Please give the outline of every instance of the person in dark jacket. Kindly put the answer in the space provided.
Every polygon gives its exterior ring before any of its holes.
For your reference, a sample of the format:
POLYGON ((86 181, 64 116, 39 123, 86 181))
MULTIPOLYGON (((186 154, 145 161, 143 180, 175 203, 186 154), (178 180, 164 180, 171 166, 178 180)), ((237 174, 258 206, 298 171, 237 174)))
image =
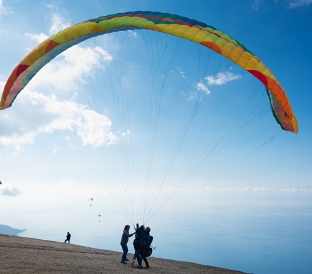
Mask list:
POLYGON ((151 243, 150 234, 149 234, 151 230, 149 227, 146 227, 144 231, 141 236, 140 241, 140 256, 137 257, 138 263, 139 264, 138 268, 143 268, 142 265, 142 259, 144 260, 146 267, 145 265, 145 269, 150 269, 149 264, 146 258, 146 255, 147 249, 151 243))
POLYGON ((135 230, 136 230, 135 234, 135 238, 133 242, 134 250, 135 250, 134 253, 133 258, 131 264, 131 266, 133 266, 137 258, 138 255, 139 257, 140 245, 140 238, 142 233, 144 232, 145 228, 142 224, 142 226, 139 226, 139 224, 136 224, 136 226, 135 230))
POLYGON ((130 261, 126 258, 127 252, 128 254, 128 249, 127 245, 129 237, 133 236, 136 233, 129 234, 130 225, 126 225, 123 232, 120 243, 122 247, 123 253, 121 260, 121 263, 126 263, 126 261, 130 261))
POLYGON ((70 245, 70 241, 71 235, 69 232, 67 232, 66 239, 64 242, 64 243, 68 242, 70 245))

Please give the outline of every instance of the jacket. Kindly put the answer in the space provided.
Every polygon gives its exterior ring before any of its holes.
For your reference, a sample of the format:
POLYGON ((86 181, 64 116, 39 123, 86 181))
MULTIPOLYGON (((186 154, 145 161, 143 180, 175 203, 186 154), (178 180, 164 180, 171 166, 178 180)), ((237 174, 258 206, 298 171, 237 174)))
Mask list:
POLYGON ((150 236, 149 232, 145 231, 144 231, 141 236, 140 241, 141 246, 146 247, 148 247, 150 244, 150 236))
POLYGON ((122 235, 120 244, 127 244, 128 242, 129 237, 133 236, 133 234, 130 235, 128 230, 124 230, 122 235))

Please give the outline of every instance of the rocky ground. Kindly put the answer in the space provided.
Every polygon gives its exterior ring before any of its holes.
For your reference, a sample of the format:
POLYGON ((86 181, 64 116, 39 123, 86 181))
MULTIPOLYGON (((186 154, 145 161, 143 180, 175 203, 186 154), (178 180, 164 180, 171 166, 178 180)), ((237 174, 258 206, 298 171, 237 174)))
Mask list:
MULTIPOLYGON (((6 273, 10 274, 19 273, 64 273, 68 274, 73 273, 88 273, 92 274, 101 273, 136 273, 140 272, 161 273, 192 273, 237 274, 242 272, 185 262, 162 259, 152 257, 148 258, 150 265, 150 269, 137 269, 137 267, 131 267, 130 263, 121 265, 120 261, 121 253, 112 251, 92 248, 70 244, 66 244, 58 242, 13 236, 4 235, 0 234, 0 273, 6 273)), ((133 257, 129 254, 129 258, 133 257)))

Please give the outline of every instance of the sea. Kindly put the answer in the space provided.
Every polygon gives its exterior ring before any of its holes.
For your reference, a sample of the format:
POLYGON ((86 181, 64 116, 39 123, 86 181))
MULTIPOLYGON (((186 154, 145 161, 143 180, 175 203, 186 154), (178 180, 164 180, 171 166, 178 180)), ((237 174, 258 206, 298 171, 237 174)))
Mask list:
MULTIPOLYGON (((256 205, 252 206, 222 206, 198 208, 183 208, 171 210, 162 213, 148 224, 151 228, 151 234, 154 238, 152 256, 160 258, 191 262, 251 273, 291 274, 296 273, 305 274, 312 273, 312 214, 310 206, 282 206, 277 204, 273 206, 256 205)), ((64 242, 67 231, 72 234, 71 244, 74 244, 121 252, 120 240, 124 225, 128 223, 126 216, 118 216, 113 212, 102 215, 101 219, 88 220, 85 224, 81 218, 74 219, 67 215, 68 221, 54 222, 56 216, 49 216, 40 226, 30 227, 18 236, 64 242)), ((133 253, 132 237, 128 242, 129 253, 133 253)), ((134 231, 132 223, 130 231, 134 231)))

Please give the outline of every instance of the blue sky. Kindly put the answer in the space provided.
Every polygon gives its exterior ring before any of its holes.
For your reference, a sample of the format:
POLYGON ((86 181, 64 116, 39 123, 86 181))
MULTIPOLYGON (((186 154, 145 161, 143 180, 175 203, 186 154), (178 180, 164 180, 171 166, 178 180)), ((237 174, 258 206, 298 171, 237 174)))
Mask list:
POLYGON ((97 220, 97 214, 111 211, 122 216, 132 223, 144 220, 158 221, 161 217, 152 213, 157 210, 170 211, 184 203, 191 214, 193 205, 216 206, 223 204, 252 204, 303 205, 311 208, 312 184, 312 169, 311 88, 312 55, 311 50, 312 0, 289 0, 199 1, 45 1, 0 1, 0 87, 1 91, 12 70, 28 52, 47 37, 69 26, 91 18, 114 13, 141 10, 162 11, 197 19, 225 32, 247 47, 269 67, 286 90, 299 124, 299 131, 297 135, 281 131, 272 116, 263 86, 241 69, 206 49, 166 35, 133 31, 95 38, 69 49, 39 72, 17 99, 12 107, 0 113, 0 191, 0 206, 11 210, 1 213, 1 223, 27 229, 31 224, 30 219, 40 219, 56 215, 65 208, 73 216, 97 220), (164 92, 163 98, 150 105, 151 97, 147 91, 164 92), (199 111, 184 136, 186 122, 194 109, 199 111), (227 121, 241 128, 237 132, 232 130, 227 121), (94 197, 91 214, 88 197, 94 197), (256 120, 248 124, 251 116, 256 120), (197 109, 196 102, 202 104, 197 109))

